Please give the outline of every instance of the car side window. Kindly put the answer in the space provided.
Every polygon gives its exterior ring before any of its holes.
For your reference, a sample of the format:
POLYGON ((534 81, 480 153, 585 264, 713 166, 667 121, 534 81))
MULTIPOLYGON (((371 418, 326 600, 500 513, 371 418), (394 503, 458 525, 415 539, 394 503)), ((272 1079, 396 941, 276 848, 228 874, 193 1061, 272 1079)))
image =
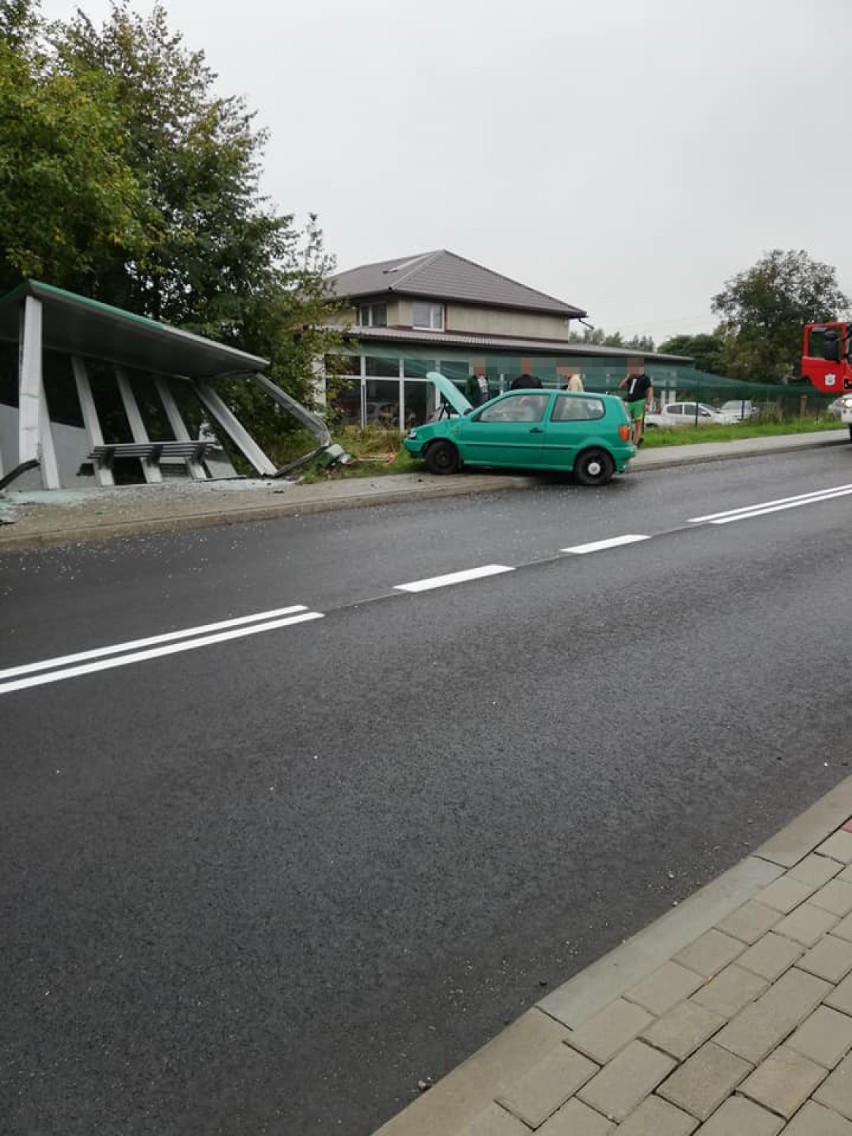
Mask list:
POLYGON ((568 395, 559 395, 555 402, 551 420, 555 422, 580 421, 587 421, 604 417, 605 411, 603 402, 598 399, 568 395))
POLYGON ((681 415, 683 412, 683 406, 679 404, 672 404, 665 407, 665 413, 673 415, 681 415))
POLYGON ((542 394, 519 393, 503 399, 487 407, 477 416, 476 421, 483 422, 537 422, 543 419, 550 395, 542 394))

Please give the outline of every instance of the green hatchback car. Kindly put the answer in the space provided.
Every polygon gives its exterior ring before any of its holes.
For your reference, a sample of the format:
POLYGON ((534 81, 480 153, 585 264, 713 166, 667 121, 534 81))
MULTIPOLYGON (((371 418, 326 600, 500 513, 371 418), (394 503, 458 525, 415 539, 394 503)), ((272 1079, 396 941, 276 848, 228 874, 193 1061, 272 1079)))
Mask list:
POLYGON ((592 486, 606 485, 616 471, 623 472, 637 452, 631 438, 630 420, 623 400, 617 396, 542 389, 514 390, 494 398, 475 409, 457 387, 444 376, 432 371, 427 376, 456 415, 410 429, 403 443, 407 452, 423 459, 432 474, 451 474, 466 466, 511 468, 532 471, 570 471, 581 485, 592 486))

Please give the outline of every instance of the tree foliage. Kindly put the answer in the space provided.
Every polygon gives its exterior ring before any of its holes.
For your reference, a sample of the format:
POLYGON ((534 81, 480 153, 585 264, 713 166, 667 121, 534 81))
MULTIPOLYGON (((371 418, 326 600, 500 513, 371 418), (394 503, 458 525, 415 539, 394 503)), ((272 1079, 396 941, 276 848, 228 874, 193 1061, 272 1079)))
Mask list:
POLYGON ((644 336, 635 335, 627 339, 619 332, 607 333, 603 328, 592 328, 586 327, 582 333, 575 331, 569 333, 569 342, 587 344, 599 346, 610 346, 636 350, 640 352, 651 352, 655 351, 653 339, 649 336, 644 336))
POLYGON ((724 339, 723 364, 726 373, 733 377, 756 381, 779 382, 798 374, 803 324, 836 318, 847 311, 850 301, 838 285, 835 267, 813 260, 805 251, 775 249, 763 255, 755 265, 731 278, 712 300, 712 310, 723 319, 717 331, 724 339))
POLYGON ((665 354, 681 355, 693 358, 698 369, 707 372, 720 375, 725 373, 725 338, 718 334, 684 334, 671 337, 660 344, 658 352, 665 354))
POLYGON ((145 204, 141 188, 129 164, 123 122, 109 77, 95 69, 81 69, 74 77, 53 69, 50 59, 37 46, 37 10, 23 0, 1 0, 0 5, 0 201, 0 290, 7 291, 23 277, 41 277, 61 286, 91 289, 101 267, 130 251, 137 256, 144 252, 145 238, 140 216, 145 204))
POLYGON ((332 314, 326 282, 334 266, 315 216, 300 229, 292 215, 279 212, 260 190, 266 135, 242 99, 217 95, 216 78, 201 52, 191 51, 169 27, 165 9, 158 5, 145 17, 131 11, 125 0, 116 0, 101 27, 80 11, 69 21, 45 25, 32 0, 0 0, 0 233, 0 284, 7 289, 24 276, 35 276, 151 318, 178 325, 272 359, 271 374, 298 398, 310 399, 312 359, 327 349, 334 336, 322 329, 332 314))

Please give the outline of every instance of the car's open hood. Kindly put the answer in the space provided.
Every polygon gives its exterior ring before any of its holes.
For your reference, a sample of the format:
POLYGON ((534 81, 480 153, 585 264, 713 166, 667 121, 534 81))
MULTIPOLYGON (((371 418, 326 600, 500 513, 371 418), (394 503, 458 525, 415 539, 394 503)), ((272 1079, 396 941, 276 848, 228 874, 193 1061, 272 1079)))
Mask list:
POLYGON ((474 408, 471 403, 453 382, 438 372, 432 371, 427 373, 426 378, 432 382, 445 401, 460 415, 466 414, 474 408))

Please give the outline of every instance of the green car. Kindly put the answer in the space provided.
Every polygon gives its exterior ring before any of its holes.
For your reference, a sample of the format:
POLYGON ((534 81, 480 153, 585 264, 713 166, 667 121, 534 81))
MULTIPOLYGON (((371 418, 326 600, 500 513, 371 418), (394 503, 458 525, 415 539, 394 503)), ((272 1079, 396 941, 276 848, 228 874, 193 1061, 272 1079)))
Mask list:
POLYGON ((455 415, 411 429, 404 440, 405 449, 413 456, 423 458, 429 471, 436 474, 456 473, 463 465, 522 469, 530 471, 571 471, 581 485, 596 486, 606 484, 616 471, 623 472, 636 452, 627 411, 623 399, 610 395, 541 389, 513 390, 488 401, 475 409, 451 381, 434 371, 427 375, 455 415))

